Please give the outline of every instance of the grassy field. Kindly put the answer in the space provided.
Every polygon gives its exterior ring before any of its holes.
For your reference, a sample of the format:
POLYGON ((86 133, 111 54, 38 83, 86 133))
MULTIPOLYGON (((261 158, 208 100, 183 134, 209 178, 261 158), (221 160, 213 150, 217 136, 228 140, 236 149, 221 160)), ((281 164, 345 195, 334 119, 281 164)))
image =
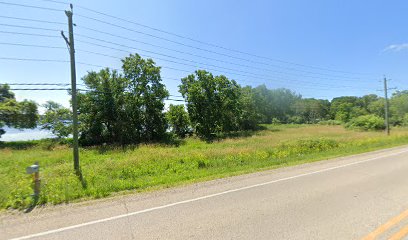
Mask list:
POLYGON ((41 166, 42 190, 38 204, 56 204, 87 199, 106 197, 116 193, 144 191, 252 172, 260 170, 282 167, 292 165, 401 145, 408 144, 408 129, 394 129, 392 136, 388 137, 382 132, 361 132, 346 130, 340 126, 326 126, 268 125, 266 130, 248 134, 244 137, 231 138, 209 144, 193 138, 188 139, 179 146, 143 145, 126 149, 88 148, 80 150, 82 173, 82 180, 73 172, 71 150, 66 146, 59 146, 50 147, 43 143, 33 143, 20 150, 21 144, 3 144, 0 150, 0 209, 13 208, 22 209, 28 207, 32 203, 31 194, 31 177, 25 174, 25 168, 35 161, 39 161, 41 166))

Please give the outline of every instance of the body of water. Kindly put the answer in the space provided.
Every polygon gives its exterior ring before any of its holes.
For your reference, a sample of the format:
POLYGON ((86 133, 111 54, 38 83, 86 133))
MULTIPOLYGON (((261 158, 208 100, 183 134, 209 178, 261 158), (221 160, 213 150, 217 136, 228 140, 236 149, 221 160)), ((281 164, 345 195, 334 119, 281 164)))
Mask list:
POLYGON ((53 137, 52 133, 49 131, 38 129, 30 129, 20 130, 7 127, 3 129, 7 132, 5 134, 1 136, 0 141, 10 142, 11 141, 19 141, 36 140, 53 137))

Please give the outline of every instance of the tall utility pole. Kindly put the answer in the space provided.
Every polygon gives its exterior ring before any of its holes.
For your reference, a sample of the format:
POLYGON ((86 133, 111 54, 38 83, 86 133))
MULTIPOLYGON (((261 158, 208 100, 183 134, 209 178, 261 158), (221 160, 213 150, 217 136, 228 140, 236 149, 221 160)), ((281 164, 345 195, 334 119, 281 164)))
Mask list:
POLYGON ((68 18, 69 39, 65 36, 63 31, 61 31, 61 35, 65 40, 69 48, 70 55, 71 73, 71 89, 72 101, 73 123, 73 150, 74 168, 76 172, 80 171, 79 159, 78 140, 78 123, 77 100, 76 76, 75 57, 74 39, 73 28, 73 6, 74 5, 70 4, 71 11, 65 11, 65 13, 68 18))
POLYGON ((384 77, 384 86, 385 104, 385 122, 387 135, 390 135, 390 131, 389 116, 389 109, 388 92, 387 79, 388 78, 384 77))

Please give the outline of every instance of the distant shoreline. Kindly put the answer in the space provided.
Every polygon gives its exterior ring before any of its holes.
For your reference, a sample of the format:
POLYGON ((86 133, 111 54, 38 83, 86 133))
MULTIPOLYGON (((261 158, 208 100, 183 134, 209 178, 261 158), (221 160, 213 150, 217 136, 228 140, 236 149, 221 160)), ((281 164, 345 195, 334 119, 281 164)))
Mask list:
POLYGON ((1 136, 0 141, 8 142, 17 141, 37 140, 46 138, 50 138, 53 137, 52 133, 46 130, 42 130, 38 128, 34 129, 28 129, 22 130, 11 128, 7 128, 7 127, 3 129, 7 132, 5 134, 1 136))

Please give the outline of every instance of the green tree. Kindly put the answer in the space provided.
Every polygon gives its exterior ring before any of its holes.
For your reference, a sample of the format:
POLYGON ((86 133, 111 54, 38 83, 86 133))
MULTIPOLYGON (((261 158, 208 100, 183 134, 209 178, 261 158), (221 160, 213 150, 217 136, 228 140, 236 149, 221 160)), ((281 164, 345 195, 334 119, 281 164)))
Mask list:
POLYGON ((316 123, 321 121, 326 120, 330 117, 329 110, 330 112, 330 102, 327 100, 316 99, 312 98, 307 98, 309 99, 301 99, 296 102, 293 106, 294 112, 295 110, 295 115, 300 117, 305 123, 316 123))
POLYGON ((190 131, 190 122, 188 114, 185 109, 184 105, 176 105, 170 104, 169 109, 166 114, 166 117, 170 128, 173 133, 182 138, 186 137, 186 136, 190 131))
POLYGON ((242 130, 254 130, 258 127, 258 123, 261 123, 262 119, 261 115, 257 110, 254 91, 251 87, 248 86, 246 87, 241 88, 240 100, 239 101, 240 107, 239 105, 240 115, 239 124, 242 130))
POLYGON ((20 102, 16 101, 16 100, 8 85, 0 85, 0 138, 5 132, 3 128, 5 126, 21 129, 34 129, 37 125, 38 117, 38 113, 37 104, 32 101, 24 100, 20 102))
POLYGON ((170 95, 162 82, 160 71, 160 67, 157 67, 152 59, 143 59, 137 54, 131 55, 122 60, 123 64, 122 68, 124 73, 124 78, 128 81, 125 103, 126 113, 128 117, 130 117, 129 125, 127 125, 127 131, 137 138, 143 141, 159 141, 164 137, 167 127, 164 109, 164 100, 170 95))
POLYGON ((343 96, 345 97, 340 97, 332 99, 331 105, 330 112, 332 119, 344 122, 347 122, 354 117, 356 117, 363 112, 360 111, 363 111, 362 107, 362 103, 358 97, 350 96, 343 96))
POLYGON ((408 113, 408 90, 404 90, 406 91, 398 91, 393 94, 390 100, 390 107, 391 123, 394 125, 400 125, 403 123, 405 114, 408 113))
POLYGON ((79 116, 81 124, 81 143, 87 145, 92 145, 106 143, 111 143, 130 144, 148 141, 158 141, 162 140, 166 132, 167 126, 164 111, 164 100, 168 97, 168 93, 165 87, 161 82, 160 70, 151 59, 142 59, 139 55, 135 54, 125 58, 122 62, 123 75, 108 69, 104 69, 98 72, 89 72, 83 79, 88 91, 78 95, 78 103, 79 116))
POLYGON ((196 72, 182 79, 182 83, 179 87, 180 91, 187 103, 187 109, 192 123, 198 136, 209 140, 221 133, 227 133, 232 131, 236 131, 240 129, 240 93, 241 95, 240 86, 234 81, 229 79, 224 76, 218 76, 214 77, 211 73, 203 70, 197 70, 196 72))
POLYGON ((42 106, 47 110, 44 114, 40 119, 40 124, 42 129, 50 130, 58 139, 61 139, 69 136, 72 132, 72 112, 68 109, 57 103, 52 101, 48 101, 42 106))
POLYGON ((97 72, 90 72, 82 79, 88 90, 88 91, 78 94, 78 107, 80 126, 80 140, 82 145, 95 145, 105 143, 118 143, 123 144, 131 140, 129 139, 125 139, 126 133, 125 125, 128 119, 126 119, 125 100, 125 92, 128 82, 116 71, 112 71, 108 69, 104 69, 97 72))
POLYGON ((282 88, 278 89, 268 89, 264 84, 254 88, 254 100, 257 107, 257 111, 260 115, 263 123, 271 123, 273 118, 277 119, 281 122, 286 123, 290 120, 288 119, 295 114, 294 110, 292 106, 299 100, 301 99, 301 96, 290 90, 282 88))

